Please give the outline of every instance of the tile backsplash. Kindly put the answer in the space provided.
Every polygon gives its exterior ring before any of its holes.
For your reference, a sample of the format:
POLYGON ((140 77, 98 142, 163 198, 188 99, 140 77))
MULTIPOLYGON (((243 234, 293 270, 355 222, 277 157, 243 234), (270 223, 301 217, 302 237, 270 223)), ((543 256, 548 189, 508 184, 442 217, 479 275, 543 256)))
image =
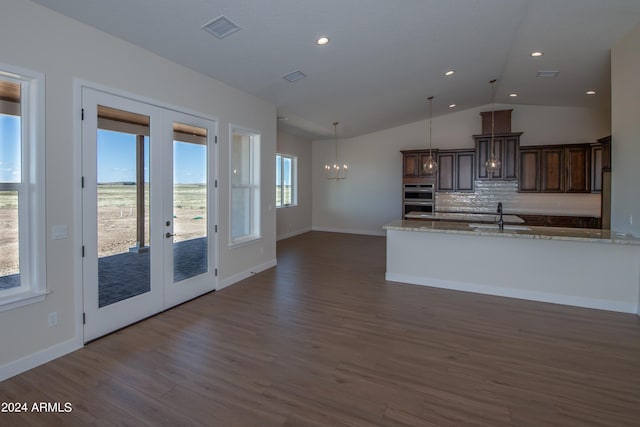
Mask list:
POLYGON ((601 199, 600 194, 542 193, 518 193, 518 181, 493 181, 475 180, 475 192, 437 192, 435 200, 436 212, 495 212, 500 201, 503 205, 505 213, 589 216, 600 217, 600 207, 601 199))

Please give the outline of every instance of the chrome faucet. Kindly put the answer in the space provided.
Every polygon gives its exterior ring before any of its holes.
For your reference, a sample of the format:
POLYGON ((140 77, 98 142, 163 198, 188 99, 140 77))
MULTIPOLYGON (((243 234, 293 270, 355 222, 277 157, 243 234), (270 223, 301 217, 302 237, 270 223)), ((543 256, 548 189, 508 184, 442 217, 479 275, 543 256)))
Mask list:
POLYGON ((499 202, 498 204, 497 213, 501 215, 500 216, 498 222, 498 226, 500 231, 503 231, 504 229, 503 211, 503 207, 502 202, 499 202))

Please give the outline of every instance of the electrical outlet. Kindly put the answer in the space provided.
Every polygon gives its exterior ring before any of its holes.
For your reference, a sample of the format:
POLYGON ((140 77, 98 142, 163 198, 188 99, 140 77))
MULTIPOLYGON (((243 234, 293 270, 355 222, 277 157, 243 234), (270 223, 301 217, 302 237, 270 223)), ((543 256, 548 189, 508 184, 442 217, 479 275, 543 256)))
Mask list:
POLYGON ((56 326, 58 322, 58 316, 57 312, 50 312, 48 318, 48 325, 49 327, 56 326))
POLYGON ((631 214, 629 217, 629 224, 632 225, 633 223, 633 217, 631 214))

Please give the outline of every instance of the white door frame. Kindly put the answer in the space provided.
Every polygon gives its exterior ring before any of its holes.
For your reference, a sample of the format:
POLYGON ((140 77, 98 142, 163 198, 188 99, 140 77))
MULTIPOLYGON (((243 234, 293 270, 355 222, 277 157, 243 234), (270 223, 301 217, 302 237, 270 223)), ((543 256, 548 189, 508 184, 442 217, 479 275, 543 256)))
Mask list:
MULTIPOLYGON (((208 278, 206 287, 196 286, 186 291, 183 287, 179 292, 166 290, 166 286, 162 286, 161 299, 161 309, 156 312, 169 308, 189 299, 218 288, 218 279, 217 275, 218 265, 219 243, 217 230, 218 216, 218 153, 217 138, 219 121, 215 118, 172 105, 79 79, 74 79, 74 110, 79 113, 74 115, 74 174, 75 178, 74 221, 78 230, 73 235, 74 247, 78 248, 78 260, 74 273, 76 288, 75 296, 77 333, 76 340, 79 344, 94 339, 84 331, 84 302, 83 261, 81 257, 83 242, 84 217, 82 204, 83 190, 81 186, 83 165, 82 136, 83 121, 81 117, 83 89, 87 89, 103 93, 109 96, 115 96, 136 103, 146 104, 151 109, 158 108, 167 111, 172 115, 177 114, 183 114, 195 119, 199 123, 206 123, 209 130, 208 159, 208 210, 209 266, 212 276, 208 278)), ((160 182, 155 177, 156 185, 160 182)), ((151 311, 148 315, 155 314, 151 311)))

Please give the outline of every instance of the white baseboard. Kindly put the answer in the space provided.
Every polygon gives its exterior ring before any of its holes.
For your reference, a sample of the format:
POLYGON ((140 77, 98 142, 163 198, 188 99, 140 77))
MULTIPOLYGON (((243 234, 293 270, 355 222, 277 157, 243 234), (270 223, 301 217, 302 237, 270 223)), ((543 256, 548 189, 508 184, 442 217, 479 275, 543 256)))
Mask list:
POLYGON ((225 288, 231 285, 263 271, 276 266, 278 260, 274 259, 267 262, 224 279, 219 281, 218 286, 216 290, 220 290, 225 288))
POLYGON ((77 350, 83 347, 82 343, 77 339, 74 338, 50 347, 8 363, 0 367, 0 381, 2 381, 41 365, 77 350))
POLYGON ((477 284, 465 283, 420 277, 387 272, 385 275, 385 280, 417 285, 461 291, 528 300, 558 304, 634 314, 638 312, 638 307, 636 304, 610 300, 589 298, 575 296, 554 294, 525 290, 503 288, 477 284))
POLYGON ((386 236, 386 231, 381 229, 381 230, 356 229, 347 229, 341 228, 327 227, 313 226, 311 230, 315 231, 330 232, 350 234, 368 235, 377 236, 386 236))
POLYGON ((307 227, 296 231, 294 231, 277 236, 277 241, 283 240, 292 237, 302 234, 312 231, 312 227, 307 227))

